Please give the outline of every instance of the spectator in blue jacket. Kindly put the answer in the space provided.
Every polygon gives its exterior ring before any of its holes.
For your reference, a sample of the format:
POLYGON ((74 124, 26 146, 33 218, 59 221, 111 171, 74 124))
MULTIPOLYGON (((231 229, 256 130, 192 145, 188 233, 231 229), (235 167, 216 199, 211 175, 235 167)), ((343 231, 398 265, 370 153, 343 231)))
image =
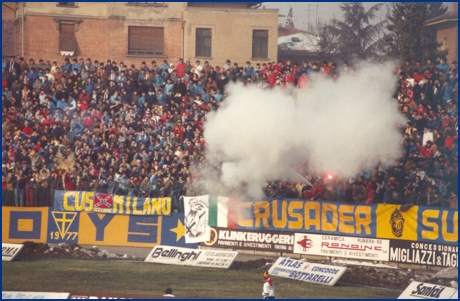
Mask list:
POLYGON ((72 73, 72 66, 69 61, 69 58, 65 58, 61 68, 62 72, 67 71, 67 75, 68 74, 72 73))
POLYGON ((255 67, 251 66, 251 62, 249 61, 247 61, 246 64, 245 68, 244 66, 244 71, 243 75, 246 79, 250 77, 252 77, 254 69, 254 68, 255 67))
POLYGON ((166 102, 167 97, 166 96, 163 92, 162 88, 158 89, 157 97, 158 103, 161 106, 163 106, 166 102))
POLYGON ((29 82, 31 83, 35 83, 37 78, 39 78, 38 74, 39 73, 35 72, 35 68, 33 66, 28 73, 29 82))
POLYGON ((85 87, 85 91, 90 95, 92 94, 94 86, 94 84, 91 77, 90 77, 86 80, 85 87))
POLYGON ((443 71, 445 75, 449 75, 448 74, 450 70, 450 68, 445 59, 441 59, 440 62, 437 67, 438 69, 443 71))
POLYGON ((75 58, 73 59, 73 63, 71 69, 72 70, 77 69, 77 73, 80 74, 81 74, 82 68, 80 64, 79 64, 77 59, 75 58))
POLYGON ((153 87, 154 87, 156 92, 158 93, 159 89, 163 89, 164 83, 164 79, 160 73, 156 73, 153 82, 153 87))

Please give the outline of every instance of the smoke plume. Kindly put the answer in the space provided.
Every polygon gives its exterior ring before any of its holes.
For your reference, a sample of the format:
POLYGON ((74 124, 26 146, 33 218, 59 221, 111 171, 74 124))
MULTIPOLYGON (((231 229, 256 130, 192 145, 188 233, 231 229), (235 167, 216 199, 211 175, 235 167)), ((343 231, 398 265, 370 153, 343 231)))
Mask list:
POLYGON ((374 166, 378 163, 389 164, 401 155, 400 134, 396 126, 406 121, 398 111, 396 102, 392 97, 395 90, 395 82, 393 78, 394 64, 387 63, 380 65, 360 65, 360 70, 352 75, 341 75, 336 82, 319 78, 313 80, 310 88, 296 91, 295 95, 289 95, 281 89, 263 90, 256 87, 244 87, 240 85, 228 85, 229 96, 218 111, 209 113, 205 124, 204 137, 208 145, 206 157, 212 164, 222 164, 221 184, 230 189, 236 187, 243 181, 247 183, 250 196, 261 197, 261 187, 267 180, 272 181, 276 180, 302 182, 307 181, 291 169, 308 162, 311 170, 318 172, 330 172, 343 177, 352 177, 374 166))

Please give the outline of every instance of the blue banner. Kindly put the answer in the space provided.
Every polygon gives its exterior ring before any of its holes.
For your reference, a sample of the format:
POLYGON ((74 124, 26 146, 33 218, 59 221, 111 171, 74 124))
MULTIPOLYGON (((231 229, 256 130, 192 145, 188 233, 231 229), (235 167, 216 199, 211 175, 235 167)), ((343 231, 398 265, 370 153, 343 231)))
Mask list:
POLYGON ((140 215, 171 215, 171 197, 159 198, 143 198, 96 193, 97 192, 73 191, 56 190, 54 198, 54 210, 63 211, 79 211, 117 214, 140 215))

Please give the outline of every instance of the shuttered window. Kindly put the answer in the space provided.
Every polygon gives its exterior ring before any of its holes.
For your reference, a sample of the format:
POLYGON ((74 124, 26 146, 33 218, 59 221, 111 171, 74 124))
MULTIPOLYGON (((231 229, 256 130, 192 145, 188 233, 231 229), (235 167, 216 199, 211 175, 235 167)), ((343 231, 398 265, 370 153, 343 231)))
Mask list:
POLYGON ((268 31, 266 30, 253 30, 252 58, 268 58, 268 31))
POLYGON ((128 29, 128 54, 139 54, 162 55, 164 52, 164 27, 146 27, 130 26, 128 29))
POLYGON ((212 34, 212 33, 211 29, 201 28, 197 28, 196 31, 196 56, 199 57, 211 57, 212 34))
POLYGON ((75 24, 69 24, 61 23, 60 26, 60 33, 59 37, 60 45, 60 51, 75 51, 76 40, 75 39, 75 24))

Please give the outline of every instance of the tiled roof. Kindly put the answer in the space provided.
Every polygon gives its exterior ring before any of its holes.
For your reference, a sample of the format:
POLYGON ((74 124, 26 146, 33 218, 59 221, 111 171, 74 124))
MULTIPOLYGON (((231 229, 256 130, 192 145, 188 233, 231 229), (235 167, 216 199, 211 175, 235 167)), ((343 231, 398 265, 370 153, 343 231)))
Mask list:
POLYGON ((448 22, 449 21, 457 21, 458 19, 458 12, 454 12, 450 11, 442 15, 431 19, 426 21, 425 24, 428 25, 433 25, 436 23, 440 23, 444 21, 448 22))

